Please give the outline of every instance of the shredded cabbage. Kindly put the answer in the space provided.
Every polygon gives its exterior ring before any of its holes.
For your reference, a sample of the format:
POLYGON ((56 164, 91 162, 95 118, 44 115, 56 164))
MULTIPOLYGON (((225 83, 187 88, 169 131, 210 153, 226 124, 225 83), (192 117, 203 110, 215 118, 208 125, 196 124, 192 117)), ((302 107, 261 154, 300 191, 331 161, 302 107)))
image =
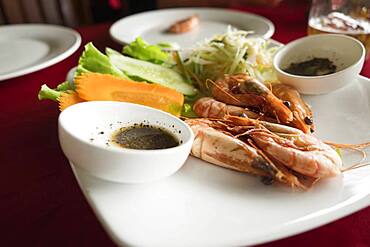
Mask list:
POLYGON ((236 30, 229 27, 226 33, 218 35, 199 44, 191 50, 189 55, 184 64, 189 71, 191 72, 198 82, 205 83, 207 79, 216 80, 226 74, 234 74, 246 72, 262 82, 277 82, 276 74, 273 68, 272 61, 274 55, 278 47, 269 45, 269 41, 262 38, 254 37, 247 37, 251 32, 236 30))

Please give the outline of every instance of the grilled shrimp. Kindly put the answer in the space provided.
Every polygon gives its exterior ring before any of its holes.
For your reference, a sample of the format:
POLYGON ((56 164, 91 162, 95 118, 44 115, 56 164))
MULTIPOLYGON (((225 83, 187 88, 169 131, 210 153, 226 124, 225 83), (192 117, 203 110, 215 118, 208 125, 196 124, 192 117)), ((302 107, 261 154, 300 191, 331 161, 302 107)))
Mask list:
POLYGON ((337 153, 329 146, 311 135, 304 134, 303 132, 296 136, 289 138, 283 138, 277 135, 273 135, 267 131, 253 131, 248 134, 256 144, 260 148, 272 159, 276 160, 293 170, 299 173, 310 177, 319 178, 331 177, 340 174, 341 160, 337 153))
POLYGON ((210 97, 204 97, 199 99, 194 103, 193 108, 194 112, 200 117, 209 118, 218 118, 222 119, 227 115, 242 116, 246 116, 253 119, 259 119, 271 122, 276 122, 276 120, 261 114, 259 114, 242 107, 230 105, 224 103, 216 100, 210 97))
POLYGON ((195 139, 191 150, 191 154, 196 157, 200 158, 204 160, 224 167, 233 169, 258 175, 269 175, 265 172, 254 168, 252 164, 261 163, 257 166, 264 166, 268 167, 269 165, 256 151, 256 150, 239 140, 234 138, 230 135, 211 127, 212 122, 202 121, 204 119, 197 119, 193 120, 185 120, 191 127, 195 135, 195 139))
POLYGON ((294 186, 305 188, 307 184, 312 183, 317 179, 329 177, 337 175, 341 173, 342 162, 338 154, 330 147, 312 135, 303 133, 301 130, 288 126, 256 120, 228 115, 224 120, 214 120, 202 118, 198 119, 190 119, 186 121, 191 127, 195 135, 195 139, 192 149, 192 155, 209 162, 217 165, 279 181, 294 186))
POLYGON ((191 119, 185 120, 191 127, 195 136, 191 151, 192 155, 213 164, 238 171, 248 173, 262 177, 262 181, 266 183, 276 180, 293 186, 304 187, 294 175, 289 173, 285 168, 279 168, 270 162, 258 153, 256 149, 244 142, 236 138, 232 135, 224 130, 224 125, 207 119, 202 118, 200 119, 191 119))
POLYGON ((173 33, 184 33, 189 31, 199 25, 199 18, 196 14, 185 19, 179 21, 175 23, 168 28, 168 32, 173 33))
POLYGON ((257 108, 260 112, 269 114, 271 116, 277 119, 278 122, 287 123, 291 122, 293 119, 293 115, 290 109, 267 88, 264 84, 244 73, 233 75, 225 75, 225 78, 216 81, 212 90, 212 94, 214 98, 224 103, 239 106, 257 108))
POLYGON ((271 86, 273 94, 280 99, 284 101, 285 104, 289 107, 293 114, 293 120, 290 125, 299 129, 306 133, 314 132, 313 115, 312 111, 310 107, 302 98, 297 90, 287 85, 281 84, 272 84, 271 86))
POLYGON ((317 178, 323 178, 337 175, 341 173, 342 162, 340 156, 331 147, 312 135, 303 133, 301 130, 277 124, 237 117, 229 116, 227 120, 242 126, 253 126, 253 129, 248 132, 247 136, 251 138, 256 144, 271 160, 276 161, 297 172, 300 174, 310 177, 317 178))

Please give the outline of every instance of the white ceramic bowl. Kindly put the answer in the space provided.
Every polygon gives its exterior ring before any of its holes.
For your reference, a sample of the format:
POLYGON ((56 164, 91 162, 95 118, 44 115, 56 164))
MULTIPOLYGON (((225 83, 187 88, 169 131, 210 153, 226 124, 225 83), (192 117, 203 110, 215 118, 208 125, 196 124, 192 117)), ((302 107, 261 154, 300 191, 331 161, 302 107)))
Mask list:
POLYGON ((319 94, 328 93, 344 86, 354 81, 361 70, 365 59, 365 49, 361 42, 354 38, 348 36, 337 34, 322 34, 309 36, 296 40, 281 48, 274 57, 273 63, 277 73, 278 79, 283 83, 288 84, 296 88, 300 93, 307 94, 319 94), (282 70, 288 67, 290 63, 302 62, 316 57, 317 58, 329 58, 337 67, 337 72, 331 74, 320 76, 299 76, 288 73, 282 70))
POLYGON ((69 107, 60 114, 58 123, 59 127, 59 138, 62 149, 64 153, 70 162, 94 176, 111 181, 127 183, 140 183, 153 181, 171 175, 181 168, 189 155, 194 137, 193 133, 189 126, 184 122, 176 117, 162 111, 148 107, 135 104, 119 102, 99 101, 93 102, 86 102, 74 105, 69 107), (180 141, 180 145, 172 148, 153 150, 143 150, 125 149, 109 142, 113 133, 122 127, 133 125, 135 123, 143 123, 160 127, 169 131, 180 141))

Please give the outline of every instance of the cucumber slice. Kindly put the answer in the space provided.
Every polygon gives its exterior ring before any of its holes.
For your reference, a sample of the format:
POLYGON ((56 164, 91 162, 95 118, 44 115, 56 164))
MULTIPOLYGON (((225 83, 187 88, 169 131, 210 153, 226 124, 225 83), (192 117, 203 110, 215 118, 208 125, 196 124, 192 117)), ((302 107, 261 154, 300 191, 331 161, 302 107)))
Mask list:
POLYGON ((144 61, 143 61, 125 56, 118 52, 112 49, 106 48, 106 53, 109 58, 110 62, 116 67, 125 73, 129 75, 142 78, 150 82, 159 84, 173 89, 186 95, 193 95, 197 94, 197 90, 191 85, 186 82, 179 73, 163 66, 144 61))

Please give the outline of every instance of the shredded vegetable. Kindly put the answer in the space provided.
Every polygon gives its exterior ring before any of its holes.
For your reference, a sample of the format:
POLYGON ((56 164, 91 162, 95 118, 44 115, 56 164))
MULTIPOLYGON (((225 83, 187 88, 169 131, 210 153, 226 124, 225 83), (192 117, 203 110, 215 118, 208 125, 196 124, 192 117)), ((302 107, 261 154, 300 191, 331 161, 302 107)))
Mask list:
POLYGON ((262 38, 247 37, 250 32, 228 28, 227 32, 221 35, 218 35, 199 44, 191 50, 189 57, 184 63, 187 69, 193 76, 196 81, 206 83, 206 79, 216 80, 226 74, 248 73, 252 76, 263 82, 273 82, 277 81, 276 75, 272 63, 272 59, 278 47, 269 45, 269 42, 262 38))

